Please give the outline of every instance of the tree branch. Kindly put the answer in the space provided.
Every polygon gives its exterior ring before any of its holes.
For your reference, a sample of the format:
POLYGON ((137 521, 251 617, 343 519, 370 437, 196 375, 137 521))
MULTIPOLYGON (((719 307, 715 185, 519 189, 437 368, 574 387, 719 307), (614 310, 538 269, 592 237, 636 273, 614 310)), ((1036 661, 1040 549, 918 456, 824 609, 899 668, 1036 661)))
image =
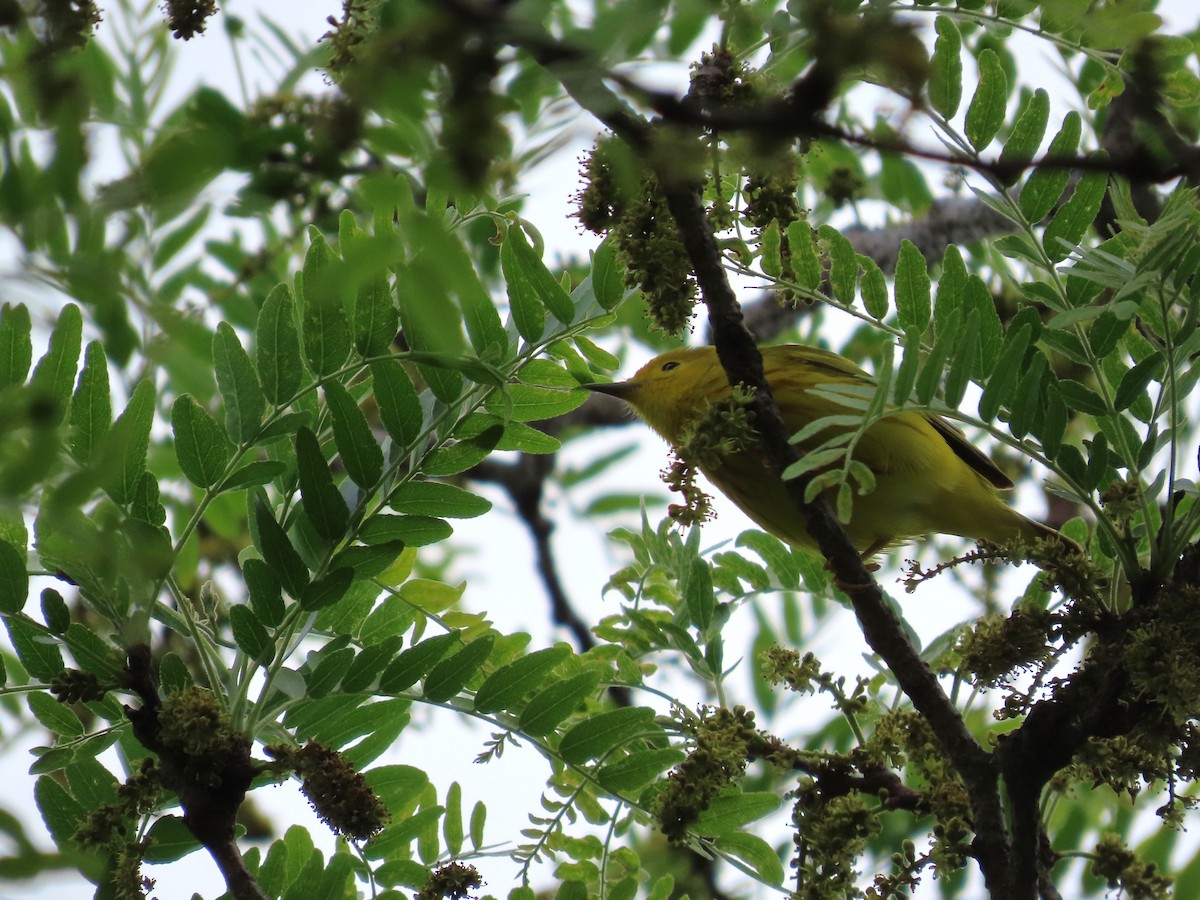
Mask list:
POLYGON ((515 464, 503 464, 488 458, 465 473, 472 479, 499 484, 510 498, 518 515, 530 534, 535 546, 538 572, 551 603, 553 621, 570 630, 581 653, 595 647, 595 641, 587 624, 574 609, 562 584, 550 539, 554 525, 542 512, 542 498, 545 481, 553 469, 554 455, 522 454, 515 464))
MULTIPOLYGON (((859 586, 851 592, 852 604, 868 643, 888 665, 917 710, 924 715, 967 787, 976 821, 975 852, 993 900, 1009 898, 1007 829, 990 755, 979 746, 933 674, 910 643, 901 622, 823 498, 806 505, 801 481, 788 482, 789 495, 807 516, 809 530, 840 582, 859 586)), ((676 173, 665 172, 662 179, 667 202, 689 256, 708 311, 718 355, 732 384, 743 383, 755 391, 755 420, 769 465, 778 473, 797 458, 764 376, 761 355, 743 321, 742 313, 726 274, 712 227, 708 221, 699 186, 680 182, 676 173)), ((579 51, 552 50, 559 45, 543 32, 521 46, 551 71, 572 97, 637 152, 651 146, 651 126, 633 113, 604 83, 597 67, 583 65, 579 51)))

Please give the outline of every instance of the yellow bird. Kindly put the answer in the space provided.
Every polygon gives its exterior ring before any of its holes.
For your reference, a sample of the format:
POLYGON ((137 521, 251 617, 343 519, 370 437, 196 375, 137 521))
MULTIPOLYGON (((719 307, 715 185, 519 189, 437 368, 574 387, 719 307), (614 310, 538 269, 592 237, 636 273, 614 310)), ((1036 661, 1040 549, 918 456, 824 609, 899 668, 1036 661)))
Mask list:
MULTIPOLYGON (((867 558, 890 546, 930 533, 942 533, 998 543, 1017 538, 1027 542, 1046 538, 1076 550, 1075 542, 1009 508, 997 493, 1013 486, 1011 480, 955 427, 934 414, 901 411, 881 419, 869 427, 854 446, 852 457, 869 468, 877 480, 873 492, 855 496, 847 531, 856 548, 867 558)), ((652 429, 677 448, 687 429, 712 404, 731 398, 732 392, 713 346, 669 351, 648 362, 627 382, 585 385, 588 389, 623 399, 652 429)), ((785 425, 793 434, 820 417, 847 414, 848 408, 812 392, 813 388, 837 384, 875 385, 869 374, 839 354, 807 346, 785 345, 762 348, 765 374, 785 425)), ((768 471, 761 449, 753 447, 725 454, 716 465, 698 465, 708 479, 764 530, 800 549, 817 550, 782 480, 768 471)), ((824 429, 814 440, 813 446, 852 428, 845 426, 824 429)))

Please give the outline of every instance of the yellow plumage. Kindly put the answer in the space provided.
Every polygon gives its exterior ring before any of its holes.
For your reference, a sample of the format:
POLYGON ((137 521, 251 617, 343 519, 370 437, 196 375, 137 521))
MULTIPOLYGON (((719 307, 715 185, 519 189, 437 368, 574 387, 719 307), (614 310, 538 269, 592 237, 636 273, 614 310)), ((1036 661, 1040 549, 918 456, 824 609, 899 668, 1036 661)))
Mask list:
MULTIPOLYGON (((893 544, 933 532, 995 542, 1049 538, 1070 546, 1074 544, 1054 531, 1021 515, 1003 503, 996 491, 1013 487, 1011 481, 958 430, 939 417, 915 411, 889 415, 867 428, 853 449, 853 458, 868 467, 877 479, 874 491, 855 498, 847 530, 855 546, 867 557, 893 544)), ((587 387, 624 399, 658 434, 677 447, 687 427, 711 405, 733 395, 713 347, 669 351, 648 362, 629 381, 587 387)), ((830 352, 798 344, 762 348, 765 375, 786 426, 793 434, 820 417, 847 414, 848 408, 811 392, 813 387, 836 384, 873 384, 869 375, 848 359, 830 352)), ((792 502, 781 479, 769 474, 760 449, 750 448, 723 455, 718 464, 698 465, 708 479, 762 528, 796 547, 815 550, 801 514, 792 502)), ((835 427, 821 432, 814 441, 821 444, 840 430, 835 427)))

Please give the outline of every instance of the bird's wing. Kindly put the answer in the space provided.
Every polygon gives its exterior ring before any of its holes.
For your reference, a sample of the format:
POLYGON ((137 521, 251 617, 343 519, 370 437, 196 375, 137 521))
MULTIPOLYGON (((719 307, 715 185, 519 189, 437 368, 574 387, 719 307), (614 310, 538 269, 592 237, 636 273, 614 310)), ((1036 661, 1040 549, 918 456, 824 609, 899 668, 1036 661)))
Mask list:
MULTIPOLYGON (((990 458, 969 441, 960 429, 936 414, 913 412, 887 417, 874 426, 859 444, 855 456, 878 473, 922 465, 917 460, 925 455, 919 452, 920 442, 914 442, 914 429, 919 431, 924 423, 930 426, 958 458, 990 484, 1001 490, 1012 488, 1014 483, 990 458), (903 448, 911 448, 911 456, 903 448)), ((875 379, 871 375, 843 356, 815 347, 788 347, 787 364, 801 363, 814 373, 813 383, 856 383, 875 385, 875 379)), ((818 400, 809 393, 802 402, 802 409, 789 404, 781 404, 781 410, 789 425, 797 429, 816 417, 846 412, 831 401, 818 400)))
POLYGON ((1011 479, 985 454, 969 441, 961 430, 939 416, 926 414, 926 419, 946 442, 954 453, 973 470, 996 488, 1003 490, 1011 489, 1014 485, 1011 479))

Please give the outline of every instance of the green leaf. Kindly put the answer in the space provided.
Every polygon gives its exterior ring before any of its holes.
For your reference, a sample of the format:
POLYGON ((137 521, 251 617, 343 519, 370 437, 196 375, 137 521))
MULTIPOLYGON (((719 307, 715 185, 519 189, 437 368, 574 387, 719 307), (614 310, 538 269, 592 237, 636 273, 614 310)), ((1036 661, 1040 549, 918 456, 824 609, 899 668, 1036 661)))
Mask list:
POLYGON ((208 221, 213 208, 211 204, 205 204, 179 226, 165 233, 157 240, 152 259, 153 269, 157 271, 166 268, 167 264, 196 237, 208 221))
POLYGON ((441 541, 451 536, 453 529, 450 524, 439 518, 419 515, 411 516, 394 516, 380 513, 372 516, 364 522, 358 533, 359 540, 368 545, 392 542, 400 542, 407 547, 420 547, 441 541))
POLYGON ((1042 422, 1038 432, 1044 451, 1051 460, 1057 456, 1070 418, 1070 413, 1058 386, 1050 385, 1044 398, 1044 412, 1042 422))
POLYGON ((76 848, 72 841, 73 835, 86 816, 87 812, 52 775, 42 775, 36 782, 34 792, 35 800, 48 829, 58 847, 64 851, 76 848))
POLYGON ((87 808, 93 810, 102 804, 119 802, 118 781, 110 771, 94 758, 82 758, 77 760, 64 771, 69 789, 73 796, 87 808))
POLYGON ((783 265, 781 250, 781 242, 782 236, 778 219, 772 219, 769 225, 762 231, 760 239, 761 266, 763 271, 769 278, 778 279, 782 275, 783 265))
POLYGON ((315 409, 284 413, 271 417, 260 432, 258 438, 258 443, 262 444, 284 436, 292 435, 302 426, 314 427, 317 418, 315 409))
POLYGON ((531 454, 547 454, 556 452, 561 446, 561 441, 524 423, 510 422, 501 426, 502 431, 494 449, 504 451, 515 451, 531 454))
POLYGON ((1143 397, 1148 386, 1153 381, 1158 380, 1164 367, 1165 361, 1161 351, 1156 351, 1127 371, 1122 377, 1115 396, 1114 409, 1118 412, 1127 408, 1143 397))
POLYGON ((78 737, 84 734, 85 730, 83 723, 72 709, 45 693, 35 692, 27 695, 27 701, 33 714, 41 724, 55 734, 70 738, 78 737))
POLYGON ((931 293, 931 284, 925 259, 918 248, 911 242, 904 238, 899 252, 895 276, 895 295, 899 324, 906 333, 918 337, 923 335, 930 322, 932 304, 931 293))
POLYGON ((0 390, 10 385, 23 383, 28 373, 32 358, 31 321, 29 311, 24 304, 14 305, 5 302, 0 309, 0 390))
MULTIPOLYGON (((564 388, 573 389, 579 387, 579 377, 558 361, 549 359, 533 359, 524 364, 517 373, 517 377, 522 384, 544 387, 564 388)), ((614 358, 614 363, 620 365, 614 358)))
POLYGON ((303 265, 303 290, 302 331, 305 356, 311 370, 320 378, 332 375, 345 363, 351 348, 351 339, 343 293, 344 287, 342 266, 323 236, 316 228, 310 228, 310 243, 303 265))
MULTIPOLYGON (((40 595, 43 619, 47 627, 52 633, 60 635, 66 631, 70 624, 70 611, 65 600, 57 590, 48 587, 43 589, 40 595)), ((5 577, 4 570, 3 550, 4 542, 0 542, 0 607, 4 607, 6 598, 3 583, 5 577)), ((0 612, 5 613, 20 611, 0 608, 0 612)))
POLYGON ((274 657, 274 643, 263 624, 249 607, 239 604, 231 607, 229 611, 230 623, 234 639, 239 648, 249 657, 261 665, 268 665, 274 657))
POLYGON ((662 729, 654 724, 655 710, 645 707, 627 707, 601 713, 584 720, 571 728, 564 734, 559 745, 559 753, 567 763, 580 764, 592 759, 599 759, 615 748, 636 738, 651 733, 661 734, 662 729))
POLYGON ((327 541, 335 542, 345 537, 349 522, 349 507, 334 482, 331 471, 321 450, 319 442, 311 430, 303 426, 296 434, 297 473, 304 504, 304 512, 318 534, 327 541))
POLYGON ((120 531, 126 535, 130 547, 134 548, 131 561, 132 570, 154 580, 165 579, 170 572, 174 562, 174 554, 170 537, 165 528, 132 515, 121 522, 120 531))
POLYGON ((364 273, 357 289, 353 310, 353 332, 355 345, 362 356, 367 357, 383 355, 388 352, 398 332, 398 313, 393 302, 392 292, 382 263, 389 250, 387 244, 392 238, 390 227, 377 228, 375 237, 369 237, 358 227, 349 211, 344 211, 341 218, 339 241, 343 257, 348 267, 364 273))
POLYGON ((907 331, 903 344, 903 351, 901 363, 896 372, 892 387, 892 401, 897 405, 902 405, 908 401, 912 393, 916 380, 922 356, 922 350, 919 338, 907 331))
POLYGON ((934 333, 940 339, 954 340, 956 336, 951 325, 952 319, 960 328, 965 318, 968 290, 968 273, 959 248, 953 244, 946 248, 942 263, 942 271, 938 282, 936 300, 934 311, 934 333))
POLYGON ((1058 381, 1058 386, 1064 399, 1074 412, 1098 416, 1102 416, 1111 412, 1102 397, 1092 389, 1077 381, 1066 379, 1058 381))
POLYGON ((1116 347, 1129 328, 1130 322, 1106 310, 1093 321, 1087 336, 1093 354, 1097 357, 1102 358, 1108 356, 1116 347))
POLYGON ((617 257, 614 239, 606 238, 594 252, 592 258, 592 267, 590 275, 593 293, 599 305, 606 311, 614 310, 623 299, 625 294, 624 274, 617 257))
POLYGON ((472 518, 488 512, 492 507, 492 503, 484 498, 451 484, 431 481, 409 481, 394 490, 387 505, 396 512, 451 518, 472 518))
POLYGON ((472 846, 475 851, 481 850, 484 846, 484 839, 487 811, 485 804, 481 801, 477 801, 472 810, 469 822, 469 834, 472 846))
POLYGON ((713 587, 711 571, 707 563, 699 557, 693 557, 684 568, 680 582, 680 587, 690 623, 702 632, 708 628, 716 611, 717 600, 713 587))
POLYGON ((517 422, 541 421, 558 417, 580 406, 587 398, 587 392, 579 390, 562 390, 522 384, 507 384, 502 391, 493 393, 485 402, 485 409, 497 416, 517 422))
POLYGON ((41 420, 54 424, 61 422, 67 411, 77 368, 82 338, 82 317, 78 307, 68 303, 63 309, 51 334, 47 351, 37 364, 30 379, 30 390, 37 402, 46 405, 47 411, 41 420))
POLYGON ((232 457, 233 448, 220 425, 187 393, 177 399, 172 408, 172 424, 175 451, 181 470, 186 478, 198 487, 209 488, 216 484, 221 478, 232 457))
POLYGON ((937 36, 931 61, 928 90, 931 106, 948 120, 955 115, 961 102, 963 74, 961 56, 962 38, 955 23, 948 16, 940 15, 934 20, 937 36))
POLYGON ((318 654, 310 672, 305 675, 306 696, 315 699, 327 696, 340 684, 345 674, 353 663, 355 653, 350 647, 342 646, 335 647, 327 645, 318 654))
POLYGON ((0 614, 14 614, 20 612, 28 598, 29 588, 26 553, 6 541, 0 541, 0 614))
POLYGON ((733 833, 750 823, 771 814, 778 809, 782 801, 777 794, 770 792, 754 792, 744 793, 733 791, 716 798, 700 815, 693 828, 694 833, 715 837, 733 833))
POLYGON ((339 383, 331 381, 324 384, 325 397, 330 407, 335 443, 350 478, 363 489, 370 489, 378 482, 382 474, 383 464, 382 450, 376 441, 366 417, 346 388, 339 383))
MULTIPOLYGON (((922 364, 915 383, 914 390, 917 402, 922 405, 929 404, 937 392, 951 349, 955 344, 957 335, 940 333, 927 357, 922 364)), ((842 451, 839 447, 834 452, 840 455, 842 451)), ((810 470, 814 467, 810 464, 805 469, 810 470)), ((955 319, 961 319, 961 315, 956 315, 955 319)), ((835 456, 831 460, 835 460, 839 457, 835 456)))
POLYGON ((999 160, 1001 168, 1011 166, 1013 171, 1004 179, 1007 184, 1015 183, 1024 167, 1032 160, 1044 137, 1048 122, 1050 105, 1048 92, 1039 87, 1029 98, 1020 113, 1007 139, 999 160))
POLYGON ((287 470, 287 465, 280 460, 256 460, 234 471, 221 485, 221 491, 239 490, 248 487, 267 484, 287 470))
POLYGON ((385 669, 380 682, 380 691, 384 693, 398 693, 406 690, 422 678, 455 646, 461 643, 460 631, 456 630, 423 641, 404 651, 385 669))
POLYGON ((255 436, 261 421, 265 400, 252 363, 232 327, 226 322, 220 322, 213 340, 213 360, 218 387, 226 410, 226 430, 235 443, 247 443, 255 436))
POLYGON ((137 384, 126 407, 113 424, 104 443, 101 460, 102 482, 105 491, 119 504, 131 503, 144 472, 154 411, 155 391, 153 383, 147 378, 137 384))
POLYGON ((458 694, 472 677, 477 673, 489 656, 495 642, 495 634, 487 633, 469 643, 459 651, 436 664, 429 672, 425 679, 423 692, 426 699, 432 702, 445 702, 458 694))
POLYGON ((62 637, 78 667, 105 680, 117 679, 125 668, 125 657, 121 652, 95 630, 77 622, 72 622, 62 637))
POLYGON ((295 304, 289 286, 280 283, 270 291, 259 313, 256 330, 256 360, 258 373, 264 395, 271 404, 277 406, 287 403, 299 388, 304 375, 299 333, 296 322, 295 304))
POLYGON ((68 422, 68 444, 72 455, 80 464, 87 465, 95 459, 111 426, 112 414, 107 362, 103 346, 97 341, 91 341, 86 349, 85 360, 70 407, 68 422))
MULTIPOLYGON (((532 284, 530 277, 517 253, 515 240, 506 239, 500 250, 501 265, 506 287, 512 321, 520 335, 531 343, 540 340, 545 330, 545 309, 532 284)), ((518 229, 510 227, 510 232, 518 229)))
POLYGON ((997 54, 991 48, 985 48, 978 56, 979 83, 966 112, 965 123, 965 133, 975 150, 982 151, 992 142, 1004 122, 1008 93, 1007 76, 997 54))
POLYGON ((1004 326, 997 311, 995 298, 979 276, 973 274, 968 277, 964 311, 967 315, 973 314, 977 316, 979 327, 978 331, 979 361, 972 376, 980 376, 990 371, 995 364, 1003 347, 1004 333, 1004 326))
POLYGON ((980 333, 979 315, 977 310, 972 310, 968 316, 959 340, 952 356, 945 386, 945 402, 952 407, 957 407, 961 402, 972 375, 978 365, 980 333))
POLYGON ((481 358, 495 360, 504 359, 509 343, 509 339, 493 300, 471 270, 471 277, 462 278, 458 297, 463 313, 463 319, 472 347, 481 358))
POLYGON ((382 424, 394 442, 401 447, 411 446, 420 436, 424 420, 420 400, 402 364, 395 359, 375 360, 370 363, 374 392, 382 424))
POLYGON ((398 587, 398 595, 412 606, 427 613, 441 613, 458 602, 466 584, 451 585, 439 580, 420 578, 410 578, 398 587))
POLYGON ((25 617, 17 615, 7 615, 4 620, 14 649, 21 663, 32 678, 47 683, 64 669, 62 657, 57 640, 25 617))
POLYGON ((462 820, 462 789, 458 782, 453 782, 448 789, 445 804, 445 815, 443 821, 443 833, 445 845, 451 857, 457 857, 461 852, 464 836, 462 820))
POLYGON ((575 316, 574 304, 569 296, 530 245, 521 226, 510 226, 507 231, 505 245, 512 243, 513 258, 540 302, 558 321, 565 325, 571 323, 575 316))
POLYGON ((284 589, 294 598, 300 598, 309 584, 309 572, 302 559, 289 540, 287 535, 261 497, 255 497, 253 502, 255 519, 260 543, 259 549, 265 561, 284 589))
POLYGON ((860 290, 864 308, 869 315, 876 319, 881 320, 887 315, 889 308, 888 291, 884 274, 878 265, 873 260, 866 256, 860 255, 858 259, 859 265, 862 270, 862 276, 860 284, 860 290))
POLYGON ((345 554, 339 554, 330 564, 331 570, 327 574, 305 586, 298 596, 301 608, 307 611, 319 610, 337 603, 347 593, 357 574, 353 568, 342 558, 345 554))
POLYGON ((391 635, 374 644, 365 647, 357 654, 342 680, 341 689, 353 693, 371 689, 401 646, 403 639, 398 635, 391 635))
POLYGON ((1035 352, 1022 374, 1010 403, 1009 429, 1018 440, 1029 432, 1032 423, 1039 410, 1042 396, 1042 383, 1048 374, 1048 364, 1045 356, 1040 352, 1035 352))
POLYGON ((571 655, 570 649, 560 644, 534 652, 501 666, 485 680, 476 693, 474 701, 474 709, 482 714, 513 708, 530 690, 541 685, 545 676, 571 655))
MULTIPOLYGON (((1071 172, 1065 167, 1042 167, 1035 170, 1027 180, 1019 196, 1019 205, 1022 213, 1029 222, 1037 223, 1052 210, 1069 182, 1071 172)), ((1079 114, 1073 110, 1064 117, 1062 126, 1050 145, 1046 155, 1051 159, 1072 157, 1076 152, 1080 139, 1082 126, 1079 114)))
POLYGON ((992 421, 1002 406, 1008 403, 1017 383, 1033 333, 1032 323, 1024 323, 1013 333, 1009 334, 998 361, 982 393, 978 409, 980 417, 986 422, 992 421))
POLYGON ((820 261, 817 254, 813 231, 806 221, 795 220, 787 225, 786 233, 788 238, 792 267, 796 282, 801 287, 813 291, 818 290, 821 284, 822 272, 820 261))
POLYGON ((597 774, 597 781, 608 791, 619 794, 627 793, 632 794, 656 780, 661 773, 676 765, 684 759, 686 754, 681 750, 674 748, 660 748, 635 752, 626 757, 603 766, 597 774))
POLYGON ((741 860, 763 881, 769 885, 781 885, 785 875, 784 868, 774 848, 759 836, 744 831, 734 831, 722 835, 716 841, 716 845, 719 850, 741 860))
POLYGON ((588 697, 594 694, 601 681, 601 675, 595 671, 586 671, 575 676, 556 682, 533 696, 519 716, 519 730, 535 735, 544 735, 549 733, 566 718, 588 697))
POLYGON ((836 299, 844 306, 848 307, 852 304, 855 297, 858 274, 858 256, 849 240, 830 225, 821 225, 818 231, 819 239, 828 245, 831 262, 829 276, 830 285, 836 299))
POLYGON ((159 864, 174 862, 203 847, 181 818, 175 815, 162 815, 154 821, 147 834, 147 845, 142 858, 146 863, 159 864))
POLYGON ((250 557, 243 560, 241 564, 242 572, 248 590, 250 605, 259 619, 266 625, 273 628, 282 623, 286 609, 281 593, 281 585, 268 565, 261 559, 250 557))
POLYGON ((1065 259, 1082 240, 1085 233, 1094 221, 1103 200, 1108 184, 1108 174, 1103 171, 1091 171, 1083 174, 1067 202, 1060 207, 1047 226, 1043 235, 1043 245, 1048 257, 1055 262, 1065 259))
POLYGON ((364 580, 376 577, 388 569, 404 549, 402 542, 391 541, 369 546, 351 546, 338 553, 331 562, 331 566, 344 566, 353 569, 356 578, 364 580))
POLYGON ((499 423, 488 427, 475 436, 444 445, 428 456, 424 468, 425 473, 432 477, 446 477, 457 474, 473 467, 487 457, 499 444, 505 433, 505 427, 499 423))

